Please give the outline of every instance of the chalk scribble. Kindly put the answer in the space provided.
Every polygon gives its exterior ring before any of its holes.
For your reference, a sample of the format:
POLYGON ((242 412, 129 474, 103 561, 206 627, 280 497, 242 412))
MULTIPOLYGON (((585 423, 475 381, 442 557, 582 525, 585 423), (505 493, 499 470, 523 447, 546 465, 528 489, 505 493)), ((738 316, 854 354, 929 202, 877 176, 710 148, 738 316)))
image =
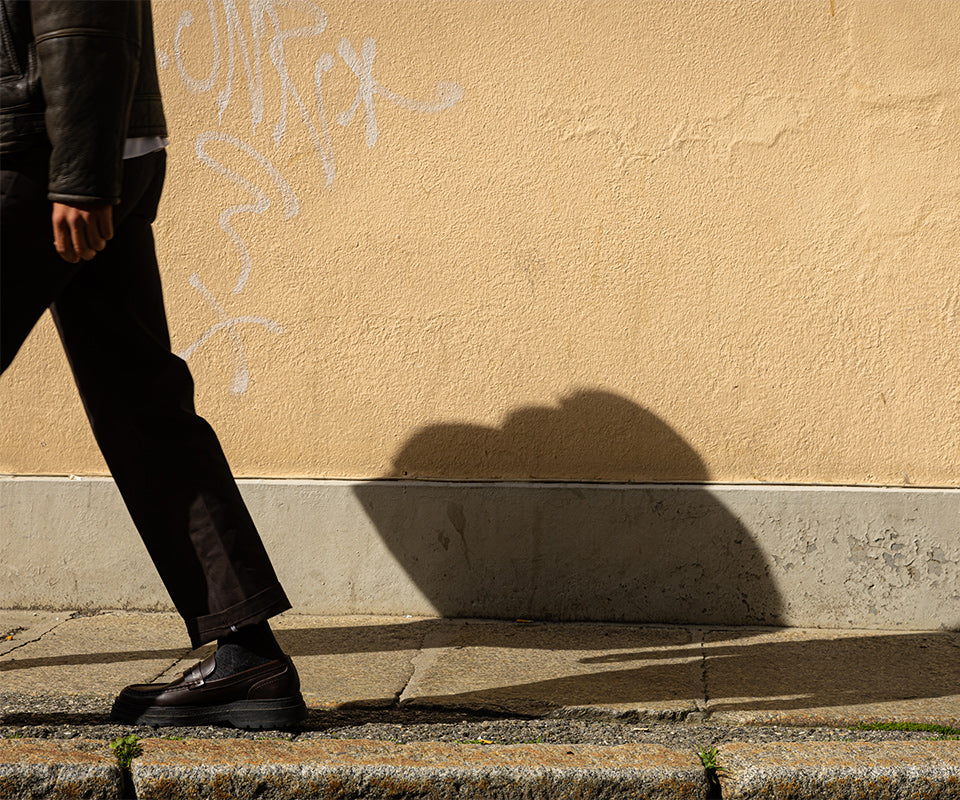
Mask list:
MULTIPOLYGON (((307 79, 312 83, 308 104, 288 68, 285 47, 291 39, 319 39, 327 29, 327 14, 311 0, 249 0, 246 28, 236 0, 219 0, 223 16, 219 20, 216 0, 205 0, 210 38, 188 36, 196 17, 188 8, 180 12, 174 36, 172 61, 185 88, 193 94, 206 94, 216 89, 217 125, 222 126, 225 114, 235 98, 239 62, 249 101, 249 135, 255 136, 267 113, 264 89, 264 70, 267 57, 280 84, 279 98, 270 133, 275 147, 288 135, 288 115, 300 121, 303 135, 319 158, 328 189, 334 186, 337 171, 333 140, 323 93, 323 77, 340 63, 333 52, 320 52, 307 79), (189 72, 186 55, 193 42, 206 41, 209 71, 199 78, 189 72), (284 28, 278 9, 295 12, 301 24, 284 28)), ((199 162, 246 192, 251 201, 221 209, 219 225, 238 253, 240 267, 231 294, 241 294, 253 270, 253 255, 231 221, 236 214, 253 213, 262 216, 271 206, 271 191, 279 193, 285 220, 298 216, 300 205, 295 188, 266 155, 234 132, 207 130, 196 137, 195 148, 199 162), (251 171, 241 174, 210 153, 209 146, 213 141, 247 156, 251 171)), ((436 84, 433 100, 415 100, 389 90, 374 77, 375 39, 365 37, 359 53, 345 36, 335 51, 358 85, 351 107, 336 115, 337 123, 346 128, 362 106, 364 116, 366 145, 373 148, 380 136, 375 105, 377 96, 404 109, 420 113, 436 113, 452 107, 463 98, 463 89, 450 81, 436 84)), ((230 337, 236 364, 230 390, 239 395, 249 387, 249 373, 243 340, 237 326, 255 324, 277 335, 284 330, 278 322, 253 315, 231 316, 195 272, 189 280, 219 320, 179 354, 186 359, 213 336, 222 332, 230 337)), ((170 67, 171 57, 162 50, 157 57, 161 68, 170 67)))

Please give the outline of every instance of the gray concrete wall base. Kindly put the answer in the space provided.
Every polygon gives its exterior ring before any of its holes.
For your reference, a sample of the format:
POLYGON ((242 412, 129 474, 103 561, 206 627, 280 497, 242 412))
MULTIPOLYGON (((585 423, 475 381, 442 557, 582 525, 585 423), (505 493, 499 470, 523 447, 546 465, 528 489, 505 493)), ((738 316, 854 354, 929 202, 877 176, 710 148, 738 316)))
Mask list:
MULTIPOLYGON (((960 627, 960 490, 756 485, 669 485, 306 480, 241 480, 241 488, 297 612, 328 615, 368 614, 476 617, 916 630, 960 627)), ((0 607, 170 609, 169 600, 109 478, 0 477, 0 607)))

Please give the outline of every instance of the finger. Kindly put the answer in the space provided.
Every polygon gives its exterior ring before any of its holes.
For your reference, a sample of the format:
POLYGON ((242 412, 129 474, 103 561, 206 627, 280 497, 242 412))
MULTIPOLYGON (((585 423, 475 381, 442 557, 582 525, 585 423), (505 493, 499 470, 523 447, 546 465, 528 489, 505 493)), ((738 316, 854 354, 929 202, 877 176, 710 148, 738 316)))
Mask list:
POLYGON ((85 212, 81 216, 82 228, 88 246, 94 251, 98 252, 103 250, 106 245, 106 239, 103 237, 100 226, 100 215, 95 213, 85 212))
POLYGON ((80 214, 71 215, 70 222, 70 227, 71 241, 74 249, 79 258, 86 261, 91 259, 97 253, 89 246, 87 235, 87 227, 86 222, 80 214))
POLYGON ((75 263, 80 259, 74 249, 69 227, 64 219, 55 217, 53 222, 54 246, 59 255, 66 261, 70 263, 75 263))

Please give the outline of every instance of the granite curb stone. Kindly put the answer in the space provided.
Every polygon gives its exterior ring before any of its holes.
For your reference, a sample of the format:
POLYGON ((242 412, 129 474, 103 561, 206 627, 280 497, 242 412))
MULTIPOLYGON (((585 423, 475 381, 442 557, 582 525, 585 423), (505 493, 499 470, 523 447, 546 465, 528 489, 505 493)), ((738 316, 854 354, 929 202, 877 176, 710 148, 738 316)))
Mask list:
POLYGON ((379 741, 352 740, 302 743, 272 742, 229 743, 205 741, 182 743, 150 742, 132 769, 138 800, 158 800, 172 796, 193 800, 231 797, 240 800, 300 800, 330 798, 369 800, 410 797, 418 800, 488 798, 499 800, 557 800, 627 796, 667 800, 699 800, 706 795, 706 777, 697 757, 650 745, 603 748, 548 745, 489 746, 464 744, 422 743, 407 745, 379 741))
POLYGON ((86 740, 41 740, 0 739, 0 797, 4 800, 46 800, 50 798, 85 798, 89 800, 114 800, 122 795, 122 776, 107 742, 86 740))
POLYGON ((765 798, 781 800, 806 800, 810 798, 843 798, 847 800, 960 800, 960 741, 931 741, 927 742, 847 742, 843 743, 735 744, 722 747, 719 760, 723 770, 720 774, 724 800, 743 800, 765 798))

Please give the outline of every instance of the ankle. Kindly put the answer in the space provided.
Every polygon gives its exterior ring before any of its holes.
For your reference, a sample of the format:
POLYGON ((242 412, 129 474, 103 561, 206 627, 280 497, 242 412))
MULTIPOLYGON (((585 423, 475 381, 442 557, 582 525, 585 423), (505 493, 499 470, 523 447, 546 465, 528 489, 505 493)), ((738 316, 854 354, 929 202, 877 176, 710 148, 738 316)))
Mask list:
POLYGON ((241 627, 218 639, 214 672, 210 675, 211 680, 220 679, 246 670, 255 668, 284 656, 267 622, 262 622, 241 627))
POLYGON ((271 660, 282 657, 283 653, 267 621, 267 620, 233 629, 230 633, 218 639, 218 649, 227 645, 231 645, 267 660, 271 660))

